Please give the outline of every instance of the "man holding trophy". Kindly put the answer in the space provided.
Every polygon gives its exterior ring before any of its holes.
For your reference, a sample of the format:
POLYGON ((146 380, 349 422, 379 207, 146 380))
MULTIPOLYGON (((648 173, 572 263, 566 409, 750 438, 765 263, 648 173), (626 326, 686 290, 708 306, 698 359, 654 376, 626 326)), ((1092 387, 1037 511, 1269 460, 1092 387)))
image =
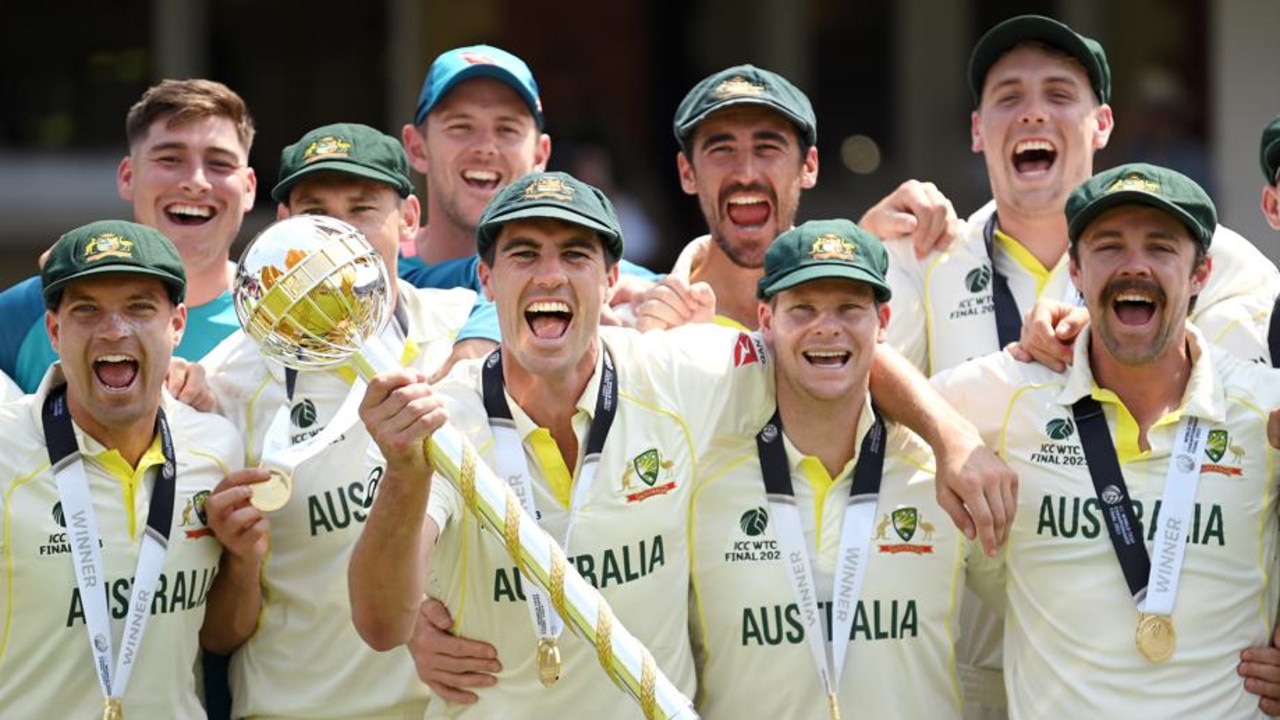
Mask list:
MULTIPOLYGON (((232 657, 230 675, 234 717, 421 718, 429 692, 417 679, 407 652, 375 654, 359 638, 352 627, 345 578, 346 563, 384 469, 369 454, 370 438, 357 421, 355 406, 364 389, 345 368, 299 373, 268 360, 251 337, 239 331, 207 359, 210 380, 223 412, 243 432, 249 462, 270 464, 281 450, 294 454, 295 477, 274 476, 271 481, 254 486, 254 500, 241 499, 245 512, 271 511, 271 553, 264 559, 259 592, 251 593, 262 608, 255 632, 232 657), (299 658, 306 658, 306 673, 299 673, 299 658)), ((316 219, 339 233, 363 235, 394 279, 398 245, 417 229, 420 208, 409 181, 405 156, 397 140, 362 124, 333 124, 314 129, 283 150, 279 181, 271 193, 279 203, 278 216, 319 215, 338 219, 349 225, 316 219)), ((476 294, 468 289, 423 290, 395 281, 378 285, 392 317, 378 339, 394 357, 393 361, 429 374, 449 356, 453 340, 475 302, 476 294)))
POLYGON ((463 509, 465 499, 449 485, 433 481, 421 444, 449 418, 521 497, 521 503, 563 547, 581 575, 591 580, 679 689, 692 696, 694 672, 687 630, 687 510, 695 463, 723 422, 758 428, 766 419, 771 388, 762 350, 749 335, 728 330, 648 336, 599 326, 600 309, 617 279, 623 239, 611 205, 600 191, 562 173, 533 173, 504 188, 485 211, 477 235, 481 280, 497 304, 504 344, 485 361, 460 366, 433 391, 415 372, 384 373, 371 382, 360 415, 388 461, 378 495, 351 560, 350 585, 355 626, 374 648, 386 650, 408 642, 424 589, 445 602, 461 635, 494 644, 504 664, 497 685, 480 691, 485 700, 475 707, 433 702, 427 717, 466 716, 468 712, 546 717, 570 707, 582 717, 639 717, 637 710, 598 673, 590 643, 562 636, 564 624, 514 566, 500 537, 487 535, 463 509), (726 391, 732 375, 736 392, 726 391))

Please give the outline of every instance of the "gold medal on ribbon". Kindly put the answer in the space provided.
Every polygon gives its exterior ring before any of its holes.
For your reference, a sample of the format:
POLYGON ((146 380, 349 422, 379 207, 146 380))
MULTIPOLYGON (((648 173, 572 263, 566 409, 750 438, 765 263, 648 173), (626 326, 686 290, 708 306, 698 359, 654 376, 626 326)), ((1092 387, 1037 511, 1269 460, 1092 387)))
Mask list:
POLYGON ((1176 635, 1171 616, 1141 613, 1136 635, 1137 646, 1143 656, 1153 663, 1159 663, 1168 659, 1172 654, 1176 640, 1176 635))
POLYGON ((103 716, 104 720, 123 720, 124 717, 122 703, 120 699, 115 697, 107 697, 104 702, 104 709, 103 716))
POLYGON ((288 502, 292 491, 292 477, 274 468, 270 468, 270 475, 267 480, 249 485, 252 492, 250 501, 253 506, 264 512, 272 512, 280 509, 288 502))
POLYGON ((828 696, 829 715, 831 720, 841 720, 841 716, 838 697, 836 693, 832 692, 828 696))
POLYGON ((550 687, 556 683, 561 676, 562 664, 560 653, 556 638, 540 638, 537 646, 536 657, 539 680, 543 686, 550 687))

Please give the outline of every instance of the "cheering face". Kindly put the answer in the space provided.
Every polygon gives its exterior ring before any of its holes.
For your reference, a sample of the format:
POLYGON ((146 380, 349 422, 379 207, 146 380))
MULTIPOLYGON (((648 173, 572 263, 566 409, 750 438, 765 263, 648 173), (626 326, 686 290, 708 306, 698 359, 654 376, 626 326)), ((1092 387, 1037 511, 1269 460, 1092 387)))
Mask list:
POLYGON ((1089 308, 1093 337, 1100 339, 1108 354, 1119 364, 1130 366, 1149 364, 1175 350, 1182 341, 1191 299, 1202 290, 1211 270, 1208 260, 1196 266, 1196 243, 1182 223, 1168 214, 1152 207, 1120 206, 1101 214, 1084 232, 1078 242, 1077 257, 1071 264, 1071 276, 1089 308))
POLYGON ((730 260, 740 267, 761 268, 766 250, 777 235, 793 226, 802 189, 812 188, 817 180, 818 160, 816 148, 802 149, 796 127, 780 114, 757 105, 724 109, 714 113, 698 125, 689 141, 688 156, 683 152, 678 154, 677 161, 682 187, 687 194, 696 194, 713 239, 730 260))
POLYGON ((401 242, 409 239, 417 228, 420 208, 415 195, 402 199, 389 185, 337 172, 323 172, 303 179, 290 189, 288 206, 281 204, 278 209, 278 219, 300 214, 326 215, 346 222, 358 229, 381 256, 392 278, 396 275, 398 249, 401 242))
POLYGON ((403 136, 410 163, 427 177, 432 212, 443 212, 444 218, 430 217, 429 222, 445 221, 469 233, 473 232, 486 205, 499 190, 525 174, 544 169, 550 153, 550 138, 539 131, 529 108, 509 85, 491 78, 475 78, 463 82, 451 90, 429 114, 421 129, 406 125, 403 136))
POLYGON ((1093 175, 1093 152, 1106 146, 1113 125, 1110 106, 1098 105, 1086 72, 1078 62, 1062 53, 1026 44, 1012 49, 991 67, 985 79, 980 107, 972 116, 972 150, 983 153, 993 195, 1001 206, 1025 214, 1061 214, 1070 191, 1093 175))
POLYGON ((227 261, 230 248, 239 233, 244 216, 252 209, 256 190, 256 177, 247 164, 248 151, 241 143, 233 122, 225 117, 207 117, 168 127, 166 118, 159 118, 118 167, 117 183, 120 198, 133 203, 134 220, 158 230, 173 241, 189 270, 227 261))
POLYGON ((75 421, 98 440, 132 430, 150 434, 173 350, 180 340, 186 323, 186 306, 172 304, 167 288, 159 280, 134 274, 115 273, 78 280, 67 285, 57 309, 46 312, 46 329, 59 356, 68 387, 68 403, 75 421))
POLYGON ((549 379, 569 379, 575 371, 594 372, 600 312, 619 276, 616 264, 609 267, 600 237, 593 231, 578 225, 548 219, 515 220, 503 226, 497 238, 492 268, 482 261, 479 266, 480 279, 487 293, 496 304, 505 357, 513 358, 518 369, 549 379))
POLYGON ((876 304, 873 289, 868 285, 850 280, 834 278, 813 281, 778 293, 771 302, 760 304, 760 327, 775 359, 779 397, 788 396, 802 403, 847 401, 857 390, 866 390, 874 347, 884 339, 890 314, 888 304, 876 304))

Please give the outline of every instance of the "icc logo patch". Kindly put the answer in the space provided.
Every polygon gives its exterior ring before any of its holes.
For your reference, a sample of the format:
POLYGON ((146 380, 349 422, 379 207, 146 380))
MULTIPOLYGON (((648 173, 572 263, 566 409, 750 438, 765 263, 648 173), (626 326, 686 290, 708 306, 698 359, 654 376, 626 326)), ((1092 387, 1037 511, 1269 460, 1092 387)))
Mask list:
POLYGON ((990 282, 992 277, 992 271, 990 266, 985 264, 968 272, 965 277, 965 284, 968 290, 972 293, 977 293, 986 289, 990 282))
POLYGON ((54 504, 52 511, 52 517, 55 523, 62 528, 66 528, 66 521, 62 503, 59 501, 54 504))
POLYGON ((311 426, 316 422, 317 414, 314 403, 309 399, 304 399, 303 401, 294 405, 290 412, 290 418, 293 425, 301 429, 307 428, 311 426))
POLYGON ((1064 418, 1056 418, 1047 423, 1045 429, 1046 434, 1050 439, 1060 441, 1069 438, 1074 432, 1074 424, 1070 419, 1064 418))
POLYGON ((768 525, 768 511, 763 507, 757 507, 747 511, 740 518, 739 525, 744 534, 749 537, 756 537, 764 533, 768 525))

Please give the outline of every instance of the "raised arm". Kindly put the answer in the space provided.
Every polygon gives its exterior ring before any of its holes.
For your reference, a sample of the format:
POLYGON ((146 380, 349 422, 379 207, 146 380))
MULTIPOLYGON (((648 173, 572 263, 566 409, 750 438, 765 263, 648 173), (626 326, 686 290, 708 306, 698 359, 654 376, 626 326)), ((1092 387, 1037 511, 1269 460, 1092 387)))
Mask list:
POLYGON ((369 515, 353 551, 349 567, 349 590, 354 625, 365 642, 376 650, 385 651, 410 641, 426 581, 430 558, 439 530, 426 513, 433 472, 426 458, 425 442, 447 419, 441 398, 433 393, 423 373, 408 368, 378 375, 370 382, 360 409, 360 417, 386 460, 386 469, 369 515))

